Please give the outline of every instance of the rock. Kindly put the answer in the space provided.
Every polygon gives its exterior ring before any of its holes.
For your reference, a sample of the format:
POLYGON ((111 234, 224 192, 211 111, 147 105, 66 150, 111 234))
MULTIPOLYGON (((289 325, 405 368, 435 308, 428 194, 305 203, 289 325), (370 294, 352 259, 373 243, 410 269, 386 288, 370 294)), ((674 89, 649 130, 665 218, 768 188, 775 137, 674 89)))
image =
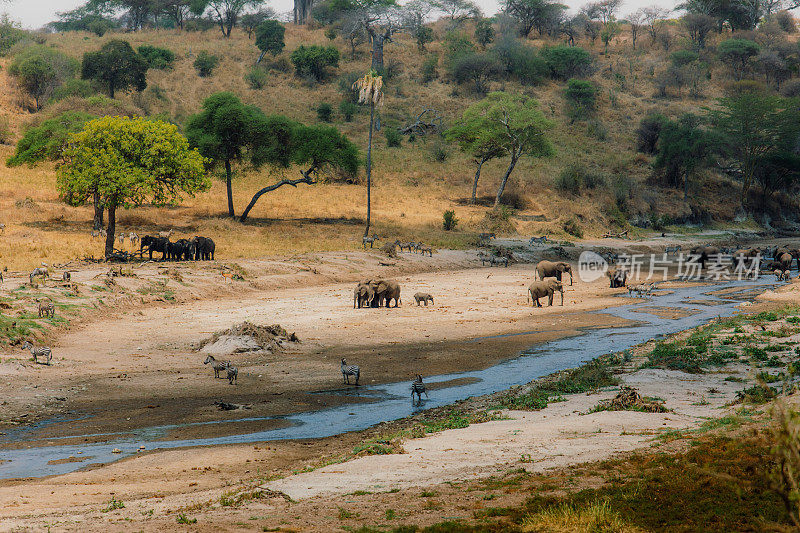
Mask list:
POLYGON ((257 343, 251 336, 238 336, 222 335, 214 342, 206 345, 201 349, 201 353, 215 356, 223 356, 238 353, 242 353, 262 350, 262 346, 257 343))

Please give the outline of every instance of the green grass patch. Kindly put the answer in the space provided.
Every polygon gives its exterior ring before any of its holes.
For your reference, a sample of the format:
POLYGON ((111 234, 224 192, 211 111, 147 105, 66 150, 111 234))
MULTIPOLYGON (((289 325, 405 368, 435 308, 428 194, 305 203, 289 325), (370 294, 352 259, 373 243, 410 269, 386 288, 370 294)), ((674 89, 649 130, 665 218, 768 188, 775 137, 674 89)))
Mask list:
POLYGON ((774 399, 777 395, 777 390, 764 384, 757 384, 738 392, 737 393, 737 401, 742 403, 759 404, 764 404, 774 399))

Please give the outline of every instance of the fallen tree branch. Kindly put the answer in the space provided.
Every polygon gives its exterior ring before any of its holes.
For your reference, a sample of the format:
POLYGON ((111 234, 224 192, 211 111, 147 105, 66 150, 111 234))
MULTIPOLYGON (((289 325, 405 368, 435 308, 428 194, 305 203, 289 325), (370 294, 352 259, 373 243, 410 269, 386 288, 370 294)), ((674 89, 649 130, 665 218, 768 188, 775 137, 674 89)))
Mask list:
POLYGON ((305 172, 301 171, 303 177, 296 180, 284 179, 272 185, 263 188, 256 192, 240 218, 240 222, 245 222, 251 210, 255 205, 260 197, 264 194, 275 190, 285 185, 289 185, 295 187, 299 184, 303 183, 311 185, 318 183, 315 178, 311 177, 311 170, 305 172))

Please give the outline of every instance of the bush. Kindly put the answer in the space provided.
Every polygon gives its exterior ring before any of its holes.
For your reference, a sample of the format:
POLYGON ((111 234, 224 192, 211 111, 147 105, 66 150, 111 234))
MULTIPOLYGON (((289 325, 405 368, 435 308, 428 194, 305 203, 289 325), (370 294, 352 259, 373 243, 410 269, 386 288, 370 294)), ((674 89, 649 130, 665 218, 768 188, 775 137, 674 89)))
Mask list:
POLYGON ((793 79, 785 82, 781 87, 781 95, 788 98, 794 98, 800 96, 800 79, 793 79))
POLYGON ((463 57, 475 54, 475 48, 467 35, 463 33, 453 32, 448 32, 443 42, 444 56, 444 65, 447 72, 451 75, 456 62, 463 57))
POLYGON ((346 100, 354 104, 358 104, 359 93, 357 90, 352 87, 361 76, 361 74, 357 72, 347 72, 339 76, 338 81, 338 90, 346 100))
POLYGON ((24 40, 29 36, 28 32, 24 31, 17 22, 11 20, 7 14, 4 13, 0 15, 0 55, 6 55, 14 45, 24 40))
POLYGON ((8 70, 11 75, 15 76, 28 94, 34 98, 37 110, 41 108, 59 86, 67 80, 74 77, 78 69, 78 62, 72 58, 55 50, 43 46, 36 45, 26 47, 20 52, 16 54, 8 70))
POLYGON ((206 51, 200 51, 197 56, 193 64, 194 67, 200 77, 208 77, 212 76, 213 72, 218 65, 220 60, 217 56, 210 54, 206 51))
POLYGON ((571 163, 562 169, 555 181, 554 185, 558 190, 571 193, 576 195, 580 193, 581 189, 593 189, 605 185, 606 179, 603 174, 589 170, 579 163, 571 163))
POLYGON ((144 45, 137 48, 138 53, 147 61, 149 68, 161 70, 171 69, 176 58, 175 54, 171 50, 148 45, 144 45))
POLYGON ((53 92, 53 94, 48 103, 53 103, 70 97, 87 98, 96 95, 97 92, 90 82, 86 80, 76 79, 70 79, 65 82, 53 92))
POLYGON ((573 217, 563 223, 562 227, 565 232, 577 238, 583 238, 583 231, 579 224, 573 217))
POLYGON ((783 31, 791 34, 796 32, 797 28, 793 15, 788 11, 785 10, 777 12, 774 16, 775 21, 781 29, 783 31))
POLYGON ((358 106, 354 103, 347 100, 342 100, 339 105, 339 111, 343 116, 345 121, 348 122, 352 121, 353 117, 358 110, 358 106))
POLYGON ((597 89, 595 85, 590 81, 586 80, 570 79, 564 92, 567 106, 567 113, 572 121, 585 119, 594 114, 595 108, 597 89))
POLYGON ((550 73, 547 64, 543 58, 539 56, 534 48, 524 45, 515 39, 504 39, 495 46, 493 50, 498 56, 504 67, 508 75, 516 78, 521 84, 532 85, 538 84, 550 73))
POLYGON ((250 88, 255 90, 262 89, 266 85, 268 78, 267 72, 262 68, 257 66, 252 68, 243 76, 246 82, 250 88))
POLYGON ((321 81, 327 76, 327 67, 337 67, 340 57, 338 49, 333 46, 324 47, 316 45, 307 46, 301 45, 291 53, 290 59, 295 67, 297 75, 304 76, 310 76, 316 81, 321 81))
POLYGON ((12 132, 10 127, 10 123, 8 118, 4 116, 0 116, 0 144, 11 144, 12 138, 12 132))
POLYGON ((587 121, 587 135, 591 136, 600 141, 606 141, 608 136, 608 132, 607 128, 602 121, 596 118, 593 118, 587 121))
POLYGON ((285 33, 285 27, 279 22, 275 20, 264 20, 256 29, 256 38, 255 45, 264 53, 269 53, 273 56, 277 56, 283 49, 285 45, 284 37, 285 33))
POLYGON ((16 166, 24 164, 32 165, 35 163, 47 160, 55 160, 59 158, 71 135, 81 131, 87 121, 96 118, 92 115, 81 111, 74 111, 70 110, 46 120, 39 125, 28 129, 17 144, 15 152, 7 161, 7 166, 16 166))
POLYGON ((111 21, 102 18, 91 21, 87 25, 87 30, 92 33, 99 37, 104 36, 109 30, 113 29, 114 25, 111 21))
POLYGON ((423 62, 420 73, 421 81, 424 83, 428 83, 439 77, 438 76, 437 68, 439 61, 439 57, 435 54, 430 54, 423 62))
POLYGON ((452 77, 458 84, 471 83, 476 94, 486 94, 489 88, 487 83, 498 78, 502 72, 501 66, 497 59, 489 54, 472 54, 461 57, 455 61, 452 70, 452 77))
POLYGON ((331 105, 327 103, 322 103, 317 107, 316 111, 318 119, 323 122, 331 122, 332 114, 333 110, 331 105))
POLYGON ((576 46, 574 47, 559 45, 561 46, 545 47, 541 49, 541 56, 545 61, 552 77, 556 79, 567 80, 567 79, 586 75, 590 72, 592 64, 592 57, 590 53, 582 48, 576 46))
POLYGON ((495 37, 495 32, 490 19, 483 18, 476 20, 474 35, 475 40, 481 47, 485 49, 487 45, 493 42, 495 37))
POLYGON ((443 143, 437 143, 432 146, 430 151, 431 157, 435 162, 443 163, 449 158, 449 153, 446 147, 443 143))
POLYGON ((416 39, 417 46, 420 51, 424 51, 426 44, 432 42, 434 38, 434 33, 431 27, 420 24, 414 33, 415 41, 416 39))
POLYGON ((454 229, 458 223, 458 219, 457 219, 453 210, 446 210, 443 214, 443 229, 446 231, 450 231, 454 229))
POLYGON ((639 126, 636 131, 636 151, 648 154, 655 154, 657 150, 657 145, 660 135, 661 130, 667 121, 666 117, 660 114, 651 114, 641 120, 639 126))
POLYGON ((670 55, 670 59, 673 65, 673 66, 680 67, 687 65, 695 61, 699 61, 699 54, 692 50, 679 50, 674 52, 670 55))
POLYGON ((401 147, 402 135, 395 126, 389 126, 387 125, 384 129, 384 133, 387 143, 387 147, 401 147))

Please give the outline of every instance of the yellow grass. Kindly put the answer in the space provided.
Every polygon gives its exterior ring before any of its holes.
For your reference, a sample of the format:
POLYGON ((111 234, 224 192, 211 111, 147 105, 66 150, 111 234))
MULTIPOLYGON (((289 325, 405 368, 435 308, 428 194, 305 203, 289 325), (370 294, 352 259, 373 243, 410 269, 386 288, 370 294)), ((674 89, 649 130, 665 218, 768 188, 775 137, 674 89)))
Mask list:
POLYGON ((542 533, 639 533, 643 530, 625 522, 611 507, 607 502, 594 501, 581 509, 568 504, 552 507, 525 518, 522 531, 542 533))

